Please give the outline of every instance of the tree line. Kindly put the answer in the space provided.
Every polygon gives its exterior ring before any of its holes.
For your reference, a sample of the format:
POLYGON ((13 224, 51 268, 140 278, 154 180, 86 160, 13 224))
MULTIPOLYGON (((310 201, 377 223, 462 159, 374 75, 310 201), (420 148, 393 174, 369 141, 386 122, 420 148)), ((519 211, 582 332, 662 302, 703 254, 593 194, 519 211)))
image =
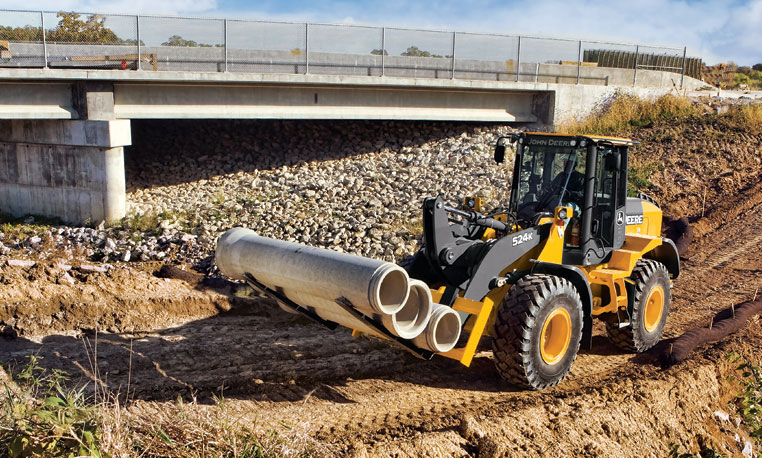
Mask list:
MULTIPOLYGON (((136 45, 137 41, 133 39, 122 39, 113 30, 106 26, 106 17, 96 14, 90 15, 84 18, 79 14, 61 12, 57 13, 58 23, 54 29, 45 30, 45 40, 49 42, 76 43, 91 43, 136 45)), ((42 42, 42 29, 38 26, 27 25, 22 27, 0 26, 0 40, 15 42, 42 42)), ((185 39, 178 35, 172 35, 161 46, 205 47, 222 46, 221 44, 210 45, 185 39)), ((141 40, 141 45, 145 44, 141 40)))

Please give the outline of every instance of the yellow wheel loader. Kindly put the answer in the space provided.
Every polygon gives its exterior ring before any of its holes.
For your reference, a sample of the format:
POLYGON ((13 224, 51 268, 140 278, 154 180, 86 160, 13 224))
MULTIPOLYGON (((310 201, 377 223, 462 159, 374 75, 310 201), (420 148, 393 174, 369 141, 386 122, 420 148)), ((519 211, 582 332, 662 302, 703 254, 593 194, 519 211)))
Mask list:
POLYGON ((503 162, 507 144, 515 144, 515 157, 509 206, 482 215, 479 199, 468 199, 471 211, 450 208, 439 198, 426 198, 423 205, 423 246, 416 255, 402 263, 411 277, 423 280, 430 286, 435 301, 459 311, 464 327, 465 344, 442 354, 469 366, 483 334, 492 337, 495 366, 501 376, 514 385, 538 390, 558 383, 568 374, 580 347, 591 348, 593 317, 603 319, 611 342, 627 351, 642 352, 654 346, 661 338, 669 311, 672 279, 678 277, 681 263, 673 241, 661 237, 662 211, 649 196, 627 197, 628 149, 636 143, 629 139, 535 133, 523 133, 500 138, 495 149, 496 162, 503 162))
POLYGON ((491 335, 496 369, 506 380, 521 387, 540 389, 559 383, 568 373, 580 348, 591 348, 593 318, 603 319, 610 339, 625 351, 642 352, 654 346, 661 338, 669 310, 672 280, 680 274, 679 256, 673 241, 661 237, 662 212, 654 200, 646 196, 627 197, 628 149, 636 143, 628 139, 534 133, 523 133, 500 138, 495 149, 495 161, 502 163, 509 143, 516 146, 510 199, 507 206, 483 214, 479 198, 469 199, 465 210, 448 207, 441 198, 426 198, 423 203, 423 243, 419 252, 399 265, 262 237, 245 228, 232 229, 218 239, 216 259, 221 272, 244 281, 274 299, 287 311, 298 313, 332 329, 341 325, 362 333, 394 341, 426 360, 438 354, 470 365, 482 337, 491 335))

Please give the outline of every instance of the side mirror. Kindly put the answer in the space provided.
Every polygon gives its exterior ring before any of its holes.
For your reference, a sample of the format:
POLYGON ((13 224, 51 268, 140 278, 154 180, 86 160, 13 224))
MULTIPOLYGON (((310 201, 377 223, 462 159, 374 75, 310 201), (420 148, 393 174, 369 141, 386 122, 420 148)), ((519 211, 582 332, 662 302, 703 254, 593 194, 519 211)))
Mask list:
POLYGON ((605 156, 605 166, 607 170, 615 171, 619 171, 621 168, 621 154, 617 151, 605 156))
POLYGON ((502 144, 498 144, 495 148, 494 153, 494 158, 496 163, 500 164, 504 162, 506 146, 502 144))

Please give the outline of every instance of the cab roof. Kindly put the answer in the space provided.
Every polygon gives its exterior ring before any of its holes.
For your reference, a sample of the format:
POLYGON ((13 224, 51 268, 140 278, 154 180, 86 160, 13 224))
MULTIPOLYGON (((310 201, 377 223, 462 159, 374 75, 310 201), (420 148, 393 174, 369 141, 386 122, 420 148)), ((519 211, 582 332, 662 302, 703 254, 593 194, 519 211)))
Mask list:
POLYGON ((599 136, 595 135, 576 135, 555 133, 533 132, 525 132, 524 135, 529 136, 549 136, 571 138, 585 138, 595 143, 602 142, 608 142, 620 146, 620 145, 631 146, 639 144, 640 143, 628 138, 599 136))

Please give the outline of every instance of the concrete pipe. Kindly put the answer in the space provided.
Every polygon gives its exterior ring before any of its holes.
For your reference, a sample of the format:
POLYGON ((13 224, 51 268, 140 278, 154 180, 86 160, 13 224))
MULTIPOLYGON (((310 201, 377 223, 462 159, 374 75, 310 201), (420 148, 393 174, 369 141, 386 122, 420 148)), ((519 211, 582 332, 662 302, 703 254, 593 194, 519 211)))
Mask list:
POLYGON ((410 290, 407 301, 399 311, 392 315, 383 315, 381 318, 384 327, 397 336, 406 339, 411 339, 421 334, 429 321, 433 302, 430 289, 427 284, 419 280, 410 279, 410 290))
POLYGON ((280 287, 333 301, 340 297, 346 298, 360 311, 367 315, 379 314, 384 315, 394 314, 401 309, 406 302, 409 290, 409 278, 403 268, 391 263, 263 237, 248 229, 235 228, 225 232, 217 241, 216 262, 221 272, 232 278, 244 280, 244 273, 249 273, 260 282, 270 287, 280 287))
POLYGON ((460 336, 461 328, 461 322, 458 313, 450 307, 434 303, 429 322, 423 332, 412 340, 413 344, 420 348, 440 353, 449 351, 455 346, 460 336))

